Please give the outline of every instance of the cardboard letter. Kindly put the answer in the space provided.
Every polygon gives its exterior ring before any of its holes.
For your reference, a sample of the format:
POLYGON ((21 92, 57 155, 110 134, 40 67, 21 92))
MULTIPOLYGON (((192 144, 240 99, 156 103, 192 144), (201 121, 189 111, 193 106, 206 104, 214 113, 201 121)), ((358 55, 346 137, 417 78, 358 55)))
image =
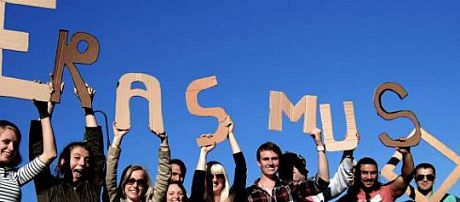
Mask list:
POLYGON ((199 116, 208 116, 215 117, 218 121, 218 127, 215 133, 209 138, 205 137, 197 138, 197 145, 202 146, 210 145, 216 143, 216 144, 224 141, 227 136, 228 131, 224 124, 225 118, 228 116, 224 109, 220 107, 203 108, 203 107, 199 105, 198 98, 198 93, 203 90, 210 88, 217 85, 217 80, 215 76, 207 77, 195 80, 188 85, 186 92, 186 100, 187 108, 191 114, 199 116))
POLYGON ((2 76, 3 54, 3 49, 16 51, 27 52, 28 48, 28 33, 24 32, 9 30, 5 30, 4 28, 5 10, 6 2, 11 3, 32 6, 50 8, 55 8, 56 0, 45 0, 41 1, 35 0, 0 0, 0 96, 8 97, 12 97, 31 100, 49 101, 50 98, 49 93, 49 88, 47 84, 39 84, 32 81, 24 80, 2 76))
POLYGON ((275 91, 270 91, 270 102, 269 125, 270 130, 282 131, 282 112, 288 117, 290 121, 295 122, 299 120, 302 115, 304 115, 303 128, 303 133, 311 133, 312 129, 316 128, 316 115, 317 97, 307 95, 301 98, 301 100, 296 103, 295 106, 292 103, 283 92, 275 91))
MULTIPOLYGON (((417 190, 410 186, 407 188, 406 193, 408 195, 414 194, 415 191, 415 201, 426 202, 436 201, 440 201, 450 188, 455 185, 460 176, 460 158, 455 152, 451 150, 445 145, 437 139, 422 128, 421 129, 421 138, 445 156, 450 160, 454 162, 456 166, 453 171, 449 174, 445 180, 441 185, 434 193, 430 198, 426 197, 417 190)), ((382 170, 382 175, 389 181, 394 180, 398 175, 393 171, 396 166, 402 159, 402 155, 396 151, 392 157, 384 167, 382 170)), ((414 134, 414 130, 413 130, 409 136, 411 136, 414 134)), ((435 179, 438 180, 438 178, 435 179)))
MULTIPOLYGON (((60 30, 55 62, 55 68, 53 74, 53 86, 60 86, 62 81, 64 66, 66 66, 70 72, 80 100, 82 107, 90 108, 92 105, 90 96, 86 88, 85 83, 75 65, 76 64, 92 64, 97 60, 99 52, 99 44, 96 38, 88 33, 78 32, 73 35, 70 44, 67 44, 67 38, 68 30, 60 30), (87 49, 83 52, 78 51, 78 44, 83 41, 85 41, 87 45, 87 49)), ((60 102, 61 91, 54 91, 50 99, 54 102, 60 102)))
POLYGON ((150 130, 160 133, 164 132, 163 123, 162 113, 161 96, 161 90, 159 81, 154 77, 146 74, 138 73, 127 73, 122 76, 119 81, 117 87, 116 112, 115 118, 117 125, 120 129, 128 129, 131 127, 130 122, 130 111, 129 104, 130 98, 135 96, 140 97, 147 99, 149 106, 149 126, 150 130), (145 90, 141 89, 131 89, 131 84, 135 82, 142 82, 145 86, 145 90))
POLYGON ((320 107, 321 120, 322 122, 324 139, 324 143, 326 146, 327 151, 340 151, 351 150, 356 148, 358 144, 357 130, 355 117, 354 112, 353 102, 349 101, 343 103, 345 113, 347 130, 344 141, 335 141, 334 139, 330 106, 329 104, 321 104, 320 107))
POLYGON ((400 85, 396 83, 392 82, 382 83, 375 91, 374 98, 374 105, 377 111, 377 114, 386 120, 391 120, 396 119, 402 117, 406 117, 410 119, 413 123, 415 127, 415 134, 404 142, 396 141, 390 138, 386 132, 381 133, 379 136, 380 141, 386 146, 391 147, 409 147, 418 145, 420 139, 421 133, 420 128, 420 124, 415 114, 410 111, 406 110, 402 110, 394 112, 389 112, 384 109, 381 102, 381 97, 384 92, 388 90, 394 92, 398 95, 401 100, 407 96, 407 93, 404 88, 400 85))

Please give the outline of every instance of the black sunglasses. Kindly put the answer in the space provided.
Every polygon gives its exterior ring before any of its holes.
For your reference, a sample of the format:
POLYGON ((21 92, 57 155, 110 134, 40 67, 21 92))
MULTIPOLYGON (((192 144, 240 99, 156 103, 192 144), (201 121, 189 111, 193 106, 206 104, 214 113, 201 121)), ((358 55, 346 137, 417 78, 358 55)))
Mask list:
POLYGON ((419 174, 421 175, 416 175, 415 178, 416 181, 421 181, 425 179, 425 176, 427 180, 430 181, 434 181, 435 177, 435 176, 431 174, 427 175, 425 175, 419 174))
POLYGON ((133 178, 131 178, 127 180, 126 184, 129 185, 134 185, 134 183, 138 183, 136 184, 140 187, 145 187, 147 185, 147 181, 143 179, 139 179, 137 180, 133 178))

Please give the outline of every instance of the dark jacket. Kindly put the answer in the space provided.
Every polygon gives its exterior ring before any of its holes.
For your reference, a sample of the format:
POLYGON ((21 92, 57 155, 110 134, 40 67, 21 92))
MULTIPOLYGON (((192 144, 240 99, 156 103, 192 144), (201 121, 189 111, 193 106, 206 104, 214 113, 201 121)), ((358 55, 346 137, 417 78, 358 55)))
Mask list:
MULTIPOLYGON (((42 202, 95 202, 100 200, 105 174, 105 158, 103 150, 103 144, 102 131, 100 127, 86 127, 84 139, 90 150, 92 157, 92 165, 94 176, 82 181, 75 185, 72 185, 66 182, 61 178, 56 177, 51 174, 50 167, 47 168, 34 179, 35 188, 37 196, 37 201, 42 202)), ((31 123, 29 135, 29 159, 32 159, 40 155, 43 147, 41 126, 39 121, 32 121, 31 123)))

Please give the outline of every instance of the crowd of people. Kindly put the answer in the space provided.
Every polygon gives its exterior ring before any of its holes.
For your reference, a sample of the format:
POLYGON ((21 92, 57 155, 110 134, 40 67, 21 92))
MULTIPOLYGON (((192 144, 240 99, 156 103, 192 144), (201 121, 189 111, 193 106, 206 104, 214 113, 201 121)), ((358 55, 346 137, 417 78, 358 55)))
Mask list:
MULTIPOLYGON (((436 176, 436 170, 432 164, 424 163, 414 166, 412 155, 409 148, 397 148, 404 158, 401 173, 396 179, 384 184, 379 181, 379 172, 377 162, 369 157, 362 157, 356 164, 352 150, 344 152, 337 171, 330 177, 326 152, 319 129, 314 129, 311 135, 317 149, 318 165, 318 172, 311 177, 304 158, 299 154, 287 152, 283 154, 280 147, 272 142, 267 142, 259 146, 256 152, 257 162, 260 169, 260 178, 247 188, 247 170, 245 157, 234 134, 235 125, 229 116, 224 119, 228 132, 227 136, 235 164, 233 182, 228 177, 228 171, 219 161, 208 161, 207 156, 218 145, 212 144, 201 147, 192 181, 191 193, 188 195, 183 184, 187 171, 186 165, 179 159, 171 159, 167 133, 155 131, 151 131, 160 141, 158 152, 158 165, 155 181, 142 165, 132 164, 123 169, 122 175, 117 175, 119 157, 120 157, 122 141, 129 131, 118 128, 116 123, 113 124, 113 140, 105 158, 103 146, 102 130, 98 125, 92 107, 84 108, 86 128, 82 141, 70 143, 57 155, 51 119, 54 106, 52 102, 34 101, 40 119, 31 121, 29 136, 29 163, 19 166, 22 161, 18 146, 21 140, 21 133, 13 123, 0 119, 0 201, 21 201, 21 186, 30 181, 34 181, 37 200, 41 202, 86 202, 99 201, 122 202, 282 202, 318 202, 335 200, 341 202, 385 202, 394 201, 406 192, 409 186, 414 194, 414 188, 408 184, 415 178, 418 192, 429 198, 433 195, 433 187, 436 176), (57 156, 57 171, 54 175, 49 166, 57 156)), ((460 201, 455 195, 447 194, 443 197, 442 202, 460 201)), ((87 89, 92 99, 95 91, 89 87, 87 89)), ((410 198, 415 199, 415 195, 411 193, 410 198)))

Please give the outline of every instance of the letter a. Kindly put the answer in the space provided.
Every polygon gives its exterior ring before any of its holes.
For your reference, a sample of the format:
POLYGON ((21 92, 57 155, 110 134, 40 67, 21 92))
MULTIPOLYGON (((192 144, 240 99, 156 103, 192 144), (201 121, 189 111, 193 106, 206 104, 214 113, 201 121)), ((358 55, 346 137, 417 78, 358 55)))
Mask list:
POLYGON ((150 130, 160 133, 164 132, 163 123, 162 113, 161 98, 161 90, 159 82, 155 77, 146 74, 138 73, 127 73, 122 76, 119 81, 117 88, 116 111, 115 119, 117 123, 117 126, 121 129, 128 129, 131 127, 130 122, 130 113, 129 102, 130 98, 135 96, 142 97, 148 100, 149 106, 149 126, 150 130), (142 82, 145 86, 146 90, 140 89, 131 89, 131 84, 135 82, 142 82))

